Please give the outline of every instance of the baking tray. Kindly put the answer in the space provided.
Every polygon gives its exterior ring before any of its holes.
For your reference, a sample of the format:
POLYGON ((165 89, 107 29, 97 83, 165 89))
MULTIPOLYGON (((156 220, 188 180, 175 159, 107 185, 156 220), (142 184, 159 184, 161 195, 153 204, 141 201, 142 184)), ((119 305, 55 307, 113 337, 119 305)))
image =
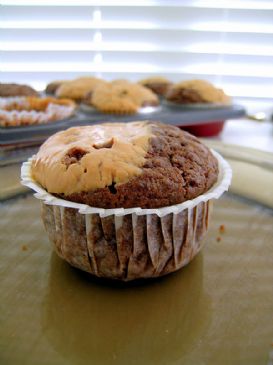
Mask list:
POLYGON ((0 146, 5 146, 28 142, 31 141, 38 144, 44 141, 49 136, 56 132, 73 126, 77 126, 103 122, 126 122, 138 120, 155 120, 170 124, 182 126, 185 125, 194 125, 217 122, 229 119, 243 117, 245 114, 245 110, 242 106, 236 105, 213 109, 209 108, 199 109, 194 109, 192 110, 161 105, 157 108, 144 108, 142 112, 131 116, 119 116, 104 114, 97 112, 83 113, 82 111, 78 111, 76 116, 69 119, 42 125, 4 128, 0 126, 0 146), (149 110, 155 110, 150 113, 149 110))
MULTIPOLYGON (((100 365, 129 364, 158 365, 181 364, 185 365, 200 364, 245 364, 252 365, 272 363, 273 324, 273 172, 271 168, 272 154, 250 152, 254 158, 247 159, 247 151, 243 149, 243 159, 239 147, 235 156, 228 158, 233 168, 234 176, 231 191, 215 202, 211 224, 204 249, 189 265, 174 274, 152 281, 122 284, 98 280, 71 267, 53 253, 39 217, 39 202, 30 194, 7 200, 0 205, 1 212, 0 229, 1 235, 0 280, 1 300, 0 323, 0 362, 6 365, 80 365, 93 364, 100 365), (249 168, 253 177, 250 183, 248 174, 249 168), (266 162, 259 166, 258 160, 266 162), (242 195, 247 189, 247 198, 242 195)), ((236 147, 221 144, 217 142, 215 146, 229 154, 236 147)), ((0 169, 1 180, 6 178, 0 169)))

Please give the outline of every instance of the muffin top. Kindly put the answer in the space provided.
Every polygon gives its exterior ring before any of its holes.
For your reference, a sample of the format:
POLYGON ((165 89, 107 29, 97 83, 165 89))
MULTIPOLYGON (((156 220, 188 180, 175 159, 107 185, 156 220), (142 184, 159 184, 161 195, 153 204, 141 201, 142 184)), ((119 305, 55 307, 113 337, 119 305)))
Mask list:
POLYGON ((173 85, 169 90, 166 96, 166 99, 171 101, 178 102, 196 102, 215 103, 219 103, 230 104, 230 98, 226 95, 222 89, 217 88, 212 84, 207 81, 203 80, 195 79, 197 80, 187 80, 173 85))
POLYGON ((68 200, 96 207, 106 208, 131 207, 156 208, 180 203, 186 200, 192 199, 205 192, 216 182, 218 174, 218 165, 217 161, 208 148, 201 143, 197 138, 183 131, 176 127, 154 122, 133 122, 106 124, 72 128, 57 133, 49 138, 42 146, 32 162, 32 177, 49 192, 68 200))
POLYGON ((87 93, 94 90, 98 85, 106 83, 105 82, 105 81, 101 79, 93 77, 82 77, 61 84, 56 90, 55 95, 60 98, 70 98, 76 101, 80 101, 84 98, 87 93))
POLYGON ((155 106, 159 104, 159 101, 157 95, 147 88, 143 86, 136 84, 128 82, 122 81, 114 82, 98 86, 91 95, 90 103, 94 106, 99 110, 105 113, 122 114, 133 114, 137 112, 141 107, 148 106, 155 106))
POLYGON ((39 95, 38 92, 28 85, 19 84, 13 83, 0 83, 0 97, 7 97, 26 96, 37 96, 39 95))

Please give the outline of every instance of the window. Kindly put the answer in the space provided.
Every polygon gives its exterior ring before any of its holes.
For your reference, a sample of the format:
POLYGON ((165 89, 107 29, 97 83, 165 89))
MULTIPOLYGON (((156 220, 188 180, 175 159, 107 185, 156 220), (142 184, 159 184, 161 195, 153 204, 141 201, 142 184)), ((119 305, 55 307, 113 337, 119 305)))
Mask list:
POLYGON ((273 107, 273 1, 221 0, 208 0, 162 1, 158 0, 118 1, 21 1, 1 1, 0 14, 0 69, 2 82, 28 83, 42 91, 47 82, 57 79, 66 79, 88 74, 93 74, 107 79, 124 78, 135 80, 155 74, 163 75, 174 81, 193 78, 204 78, 223 88, 238 102, 262 111, 273 107))

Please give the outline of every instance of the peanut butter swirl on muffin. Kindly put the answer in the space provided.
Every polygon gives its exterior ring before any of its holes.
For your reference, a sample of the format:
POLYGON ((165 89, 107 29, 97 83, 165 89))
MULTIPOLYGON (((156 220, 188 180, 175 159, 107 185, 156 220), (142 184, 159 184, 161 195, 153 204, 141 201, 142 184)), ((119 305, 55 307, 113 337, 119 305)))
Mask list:
POLYGON ((102 208, 128 208, 133 207, 154 208, 177 204, 195 197, 207 191, 216 182, 218 174, 218 166, 217 161, 208 148, 201 143, 198 139, 174 126, 153 122, 132 122, 107 124, 71 128, 57 133, 48 139, 42 146, 32 162, 32 175, 35 180, 50 193, 54 194, 67 200, 102 208))

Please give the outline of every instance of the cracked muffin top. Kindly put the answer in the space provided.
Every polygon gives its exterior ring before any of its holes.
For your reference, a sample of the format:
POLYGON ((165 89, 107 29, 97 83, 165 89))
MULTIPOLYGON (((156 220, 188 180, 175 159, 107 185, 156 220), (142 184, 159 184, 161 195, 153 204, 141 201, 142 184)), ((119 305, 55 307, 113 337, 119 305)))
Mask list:
POLYGON ((50 193, 67 200, 103 208, 128 208, 132 207, 155 208, 176 204, 192 199, 205 192, 216 182, 218 174, 218 165, 217 161, 208 148, 195 137, 177 127, 160 123, 147 121, 145 122, 117 123, 110 123, 71 128, 57 133, 49 138, 42 146, 32 162, 32 175, 35 180, 50 193))

